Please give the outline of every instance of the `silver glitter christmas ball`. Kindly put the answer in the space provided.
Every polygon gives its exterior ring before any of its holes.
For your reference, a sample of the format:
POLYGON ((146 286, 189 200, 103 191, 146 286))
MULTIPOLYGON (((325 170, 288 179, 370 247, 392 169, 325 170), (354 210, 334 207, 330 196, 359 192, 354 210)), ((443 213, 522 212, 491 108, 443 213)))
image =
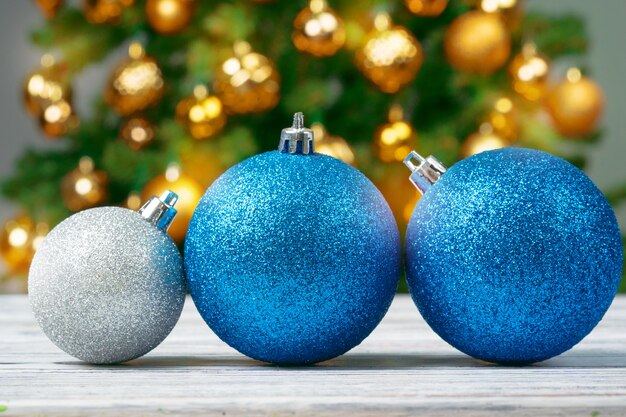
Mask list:
POLYGON ((123 362, 142 356, 157 346, 166 338, 177 322, 184 303, 186 290, 180 253, 174 243, 165 232, 176 212, 171 205, 178 199, 174 193, 165 193, 159 200, 155 196, 138 213, 124 208, 108 207, 91 209, 75 214, 54 228, 42 243, 33 260, 29 275, 29 296, 33 312, 42 329, 52 342, 72 356, 91 363, 108 364, 123 362))

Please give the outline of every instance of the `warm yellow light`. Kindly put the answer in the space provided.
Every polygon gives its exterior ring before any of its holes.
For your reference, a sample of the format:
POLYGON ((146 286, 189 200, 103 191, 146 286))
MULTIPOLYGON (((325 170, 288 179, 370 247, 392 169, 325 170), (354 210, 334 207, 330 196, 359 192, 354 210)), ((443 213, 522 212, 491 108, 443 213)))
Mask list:
POLYGON ((380 133, 381 142, 386 145, 391 145, 395 143, 398 139, 397 132, 391 127, 387 127, 380 133))
POLYGON ((143 47, 140 43, 136 42, 134 42, 130 44, 128 51, 129 56, 133 59, 139 59, 143 57, 145 52, 143 47))
POLYGON ((28 231, 21 226, 17 226, 10 231, 8 235, 8 240, 11 246, 16 247, 21 247, 25 246, 28 240, 28 231))
POLYGON ((202 106, 198 104, 195 105, 190 108, 189 113, 189 120, 195 123, 198 123, 204 120, 205 112, 202 106))
POLYGON ((145 142, 148 137, 148 135, 146 131, 143 127, 137 126, 132 128, 130 134, 133 141, 140 143, 145 142))
POLYGON ((94 186, 91 180, 87 178, 79 178, 75 183, 74 189, 78 195, 82 195, 83 196, 88 194, 93 190, 94 186))
POLYGON ((241 67, 240 63, 238 59, 234 57, 228 59, 223 63, 222 68, 223 72, 231 76, 237 73, 241 68, 241 67))
POLYGON ((175 182, 180 178, 181 174, 180 166, 175 163, 171 163, 167 168, 165 173, 165 177, 167 181, 171 183, 175 182))
POLYGON ((482 0, 481 5, 481 9, 486 12, 495 12, 501 9, 509 9, 513 7, 517 4, 517 0, 482 0))
POLYGON ((171 17, 175 15, 179 12, 179 3, 175 1, 171 0, 161 0, 158 4, 157 9, 158 7, 158 14, 166 18, 171 17))
POLYGON ((208 90, 206 86, 202 85, 196 85, 193 90, 193 95, 198 99, 204 99, 208 94, 208 90))
POLYGON ((327 5, 325 0, 311 0, 309 4, 309 6, 310 10, 314 13, 320 13, 327 8, 327 5))
POLYGON ((331 33, 338 29, 339 23, 337 19, 333 14, 325 12, 320 14, 318 18, 319 23, 322 29, 326 33, 331 33))
POLYGON ((574 67, 567 69, 566 77, 569 82, 574 83, 580 81, 582 77, 582 74, 579 68, 574 67))
POLYGON ((507 113, 513 110, 513 102, 509 98, 503 97, 501 98, 500 98, 496 101, 494 106, 497 111, 501 113, 507 113))
POLYGON ((235 43, 234 48, 233 48, 236 55, 242 56, 251 52, 252 49, 250 44, 247 42, 243 41, 239 41, 235 43))
POLYGON ((497 137, 491 136, 484 136, 480 142, 474 144, 473 149, 473 153, 476 154, 491 150, 503 148, 503 144, 501 139, 497 137))
POLYGON ((312 19, 305 23, 304 31, 307 35, 311 37, 315 37, 319 36, 322 31, 322 27, 318 19, 312 19))
POLYGON ((388 13, 380 13, 375 16, 374 22, 374 26, 377 30, 382 32, 387 30, 390 28, 391 24, 391 19, 388 13))
POLYGON ((214 118, 218 116, 222 113, 222 105, 220 100, 216 97, 209 97, 203 101, 202 106, 206 115, 210 118, 214 118))

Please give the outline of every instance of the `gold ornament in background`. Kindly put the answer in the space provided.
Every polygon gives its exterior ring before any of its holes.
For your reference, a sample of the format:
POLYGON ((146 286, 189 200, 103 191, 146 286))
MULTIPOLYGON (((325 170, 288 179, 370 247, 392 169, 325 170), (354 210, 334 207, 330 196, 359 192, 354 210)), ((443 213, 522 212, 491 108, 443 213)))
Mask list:
POLYGON ((408 9, 414 14, 418 16, 427 17, 435 17, 440 15, 444 11, 448 4, 448 0, 405 0, 405 4, 408 9))
POLYGON ((571 68, 567 71, 566 78, 549 91, 546 98, 546 107, 554 123, 556 130, 563 136, 574 138, 587 135, 595 130, 603 112, 605 99, 602 89, 595 81, 583 76, 578 68, 571 68))
POLYGON ((527 43, 522 47, 522 51, 514 57, 508 68, 513 89, 519 94, 530 101, 535 101, 543 98, 546 90, 549 70, 548 58, 538 53, 535 45, 531 43, 527 43))
POLYGON ((517 110, 512 100, 507 97, 500 97, 494 101, 493 107, 487 117, 487 121, 492 127, 495 134, 511 143, 518 139, 518 117, 517 110))
POLYGON ((93 24, 100 24, 109 23, 114 24, 119 23, 122 14, 125 8, 133 5, 134 0, 83 0, 83 12, 87 21, 93 24))
POLYGON ((345 139, 341 137, 328 134, 325 127, 320 123, 314 123, 310 126, 314 133, 314 146, 315 152, 333 157, 354 166, 356 165, 355 154, 345 139))
POLYGON ((47 136, 56 138, 62 136, 71 131, 77 128, 79 123, 78 118, 74 113, 71 104, 63 99, 49 104, 39 118, 40 127, 47 136))
POLYGON ((14 273, 26 273, 28 270, 33 257, 38 247, 43 239, 49 231, 49 225, 43 222, 36 223, 29 217, 24 215, 20 215, 5 222, 0 233, 0 254, 10 271, 14 273))
POLYGON ((161 71, 153 58, 145 56, 144 48, 138 43, 132 43, 129 48, 129 58, 122 61, 115 67, 106 87, 104 97, 108 104, 120 115, 127 116, 144 109, 158 102, 162 96, 164 88, 164 82, 161 71))
POLYGON ((139 150, 149 145, 154 140, 155 132, 154 128, 151 122, 142 117, 132 117, 123 123, 120 129, 120 139, 126 143, 132 150, 139 150))
POLYGON ((403 223, 408 225, 408 224, 411 218, 415 208, 421 196, 421 194, 415 189, 413 193, 412 192, 412 197, 406 204, 403 211, 402 216, 403 219, 405 223, 403 223))
POLYGON ((404 231, 414 209, 420 197, 416 189, 407 178, 406 169, 400 164, 390 164, 386 166, 384 177, 377 179, 374 183, 384 196, 390 207, 399 226, 400 230, 404 231))
POLYGON ((59 9, 64 4, 64 0, 36 0, 37 5, 46 19, 50 19, 54 17, 59 9))
POLYGON ((458 17, 451 23, 446 32, 444 42, 445 53, 450 64, 458 70, 487 75, 493 73, 505 64, 511 51, 511 38, 510 33, 501 16, 496 13, 488 13, 480 11, 470 11, 458 17))
POLYGON ((200 140, 209 138, 214 136, 222 130, 226 123, 226 116, 221 101, 217 96, 209 95, 206 87, 202 85, 198 85, 194 89, 193 95, 182 100, 178 104, 176 108, 176 115, 177 119, 186 129, 193 138, 200 140))
POLYGON ((393 105, 389 112, 388 118, 389 122, 379 127, 374 134, 373 147, 373 152, 378 158, 384 162, 401 162, 411 151, 417 147, 417 134, 413 126, 403 119, 403 109, 398 105, 393 105))
POLYGON ((68 209, 75 212, 99 205, 105 202, 107 197, 107 189, 108 179, 105 171, 94 170, 94 163, 92 159, 88 157, 84 157, 80 159, 78 167, 67 174, 63 177, 61 188, 62 197, 65 204, 68 209))
POLYGON ((72 93, 67 74, 67 66, 63 64, 56 64, 53 57, 46 53, 41 59, 42 67, 28 75, 24 88, 24 98, 26 107, 37 119, 44 134, 50 137, 57 137, 65 135, 68 131, 75 128, 78 124, 78 119, 73 110, 71 102, 72 93))
POLYGON ((148 22, 153 29, 157 32, 164 35, 169 35, 178 33, 184 30, 190 23, 194 14, 196 6, 196 0, 147 0, 145 8, 146 15, 148 22))
POLYGON ((176 164, 171 164, 167 169, 164 175, 158 176, 147 183, 141 193, 141 201, 147 201, 150 197, 161 195, 164 191, 169 190, 174 192, 178 195, 179 199, 176 205, 176 209, 178 213, 171 226, 168 232, 175 242, 180 243, 184 242, 188 227, 196 207, 205 190, 191 177, 182 173, 180 167, 176 164))
POLYGON ((494 133, 493 128, 489 123, 483 123, 480 127, 478 132, 472 134, 466 138, 461 147, 460 154, 461 158, 465 158, 483 152, 507 147, 509 143, 502 137, 494 133))
POLYGON ((292 33, 292 39, 295 46, 300 51, 305 52, 317 57, 328 57, 333 55, 344 46, 346 38, 345 28, 342 20, 336 12, 328 6, 325 0, 311 0, 308 6, 298 13, 294 21, 294 29, 292 33))
POLYGON ((186 141, 180 152, 180 164, 185 167, 185 174, 192 178, 204 189, 208 188, 227 168, 221 160, 221 152, 212 146, 207 146, 207 142, 191 141, 186 141))
POLYGON ((270 110, 278 104, 280 97, 279 93, 280 87, 280 76, 271 60, 265 56, 252 51, 250 44, 240 40, 234 46, 234 55, 223 62, 218 68, 216 72, 215 89, 219 97, 229 113, 240 114, 256 113, 270 110))
POLYGON ((36 117, 39 117, 51 103, 57 102, 62 100, 71 101, 72 96, 72 92, 68 77, 66 65, 55 63, 54 57, 49 54, 44 54, 41 59, 41 68, 30 73, 27 77, 24 84, 24 100, 27 110, 36 117))
POLYGON ((478 6, 480 10, 489 13, 497 13, 501 14, 511 31, 517 30, 522 20, 524 13, 524 0, 478 0, 478 6))
POLYGON ((375 29, 366 36, 362 45, 357 51, 355 57, 356 64, 360 71, 382 91, 386 93, 395 93, 407 84, 413 81, 423 62, 423 54, 421 45, 415 37, 403 26, 392 26, 391 20, 388 14, 383 13, 376 16, 374 24, 375 29))

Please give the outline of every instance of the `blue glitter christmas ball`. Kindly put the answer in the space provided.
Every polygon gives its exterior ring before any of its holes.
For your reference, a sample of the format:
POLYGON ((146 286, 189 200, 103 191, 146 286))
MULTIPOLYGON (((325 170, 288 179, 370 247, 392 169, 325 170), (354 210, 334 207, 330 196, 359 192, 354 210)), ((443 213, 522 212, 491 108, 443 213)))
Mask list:
POLYGON ((251 158, 231 168, 213 183, 200 202, 190 224, 185 246, 185 265, 190 293, 204 320, 221 339, 242 353, 258 360, 282 364, 309 364, 336 357, 356 346, 372 331, 384 316, 394 296, 402 266, 399 233, 389 206, 374 185, 359 171, 336 159, 315 153, 302 154, 299 144, 298 153, 267 152, 251 158))
POLYGON ((455 164, 423 195, 411 218, 406 237, 406 271, 411 294, 422 315, 435 332, 454 347, 476 358, 497 363, 531 363, 551 358, 571 348, 585 337, 601 319, 612 302, 621 278, 623 257, 620 233, 614 213, 603 195, 582 171, 560 158, 535 150, 512 148, 481 153, 455 164))

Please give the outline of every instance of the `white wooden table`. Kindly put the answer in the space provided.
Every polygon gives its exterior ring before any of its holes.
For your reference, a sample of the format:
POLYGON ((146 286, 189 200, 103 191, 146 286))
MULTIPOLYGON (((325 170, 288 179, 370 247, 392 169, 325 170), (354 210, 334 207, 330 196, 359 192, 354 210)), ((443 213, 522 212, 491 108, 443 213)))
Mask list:
POLYGON ((0 296, 0 410, 0 417, 28 415, 53 416, 146 416, 150 415, 287 416, 467 416, 626 416, 626 296, 617 299, 603 321, 588 338, 572 350, 554 359, 533 366, 521 367, 494 366, 474 360, 448 346, 427 327, 408 296, 398 296, 384 321, 365 342, 344 356, 313 367, 276 367, 248 359, 221 342, 205 325, 189 299, 178 326, 162 345, 143 358, 119 366, 95 366, 82 363, 65 354, 48 341, 34 321, 25 296, 0 296))

